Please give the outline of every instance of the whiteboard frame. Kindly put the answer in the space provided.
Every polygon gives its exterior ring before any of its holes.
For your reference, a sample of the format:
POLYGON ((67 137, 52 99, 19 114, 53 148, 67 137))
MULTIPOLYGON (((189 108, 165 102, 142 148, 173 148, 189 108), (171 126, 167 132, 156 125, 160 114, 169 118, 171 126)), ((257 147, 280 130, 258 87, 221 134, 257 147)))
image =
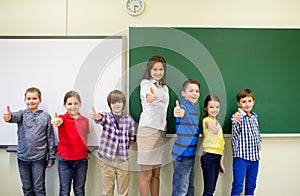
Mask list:
MULTIPOLYGON (((105 111, 109 110, 106 100, 106 97, 109 91, 117 89, 122 90, 127 97, 127 87, 128 73, 126 65, 126 47, 125 36, 0 36, 0 58, 7 54, 2 51, 1 45, 4 41, 9 42, 19 42, 26 41, 41 42, 45 41, 54 42, 73 42, 73 48, 67 48, 71 53, 79 48, 78 54, 82 50, 86 50, 86 56, 81 57, 82 61, 80 65, 77 65, 77 73, 71 66, 73 61, 65 62, 74 75, 71 76, 73 80, 72 85, 69 85, 57 87, 56 85, 64 85, 62 81, 68 81, 68 75, 63 79, 54 75, 55 71, 48 73, 44 73, 44 78, 50 78, 48 87, 52 86, 52 92, 47 92, 49 89, 39 85, 38 78, 35 84, 29 82, 26 86, 26 81, 19 81, 19 83, 25 83, 18 91, 13 87, 14 83, 23 75, 29 75, 30 72, 24 73, 27 69, 20 69, 20 67, 14 67, 5 63, 0 60, 1 71, 0 76, 1 85, 2 96, 9 96, 9 102, 0 98, 0 107, 3 115, 6 109, 6 105, 10 105, 13 112, 26 109, 23 99, 25 90, 29 87, 34 86, 38 87, 42 92, 42 102, 39 108, 48 112, 53 118, 54 114, 54 110, 60 114, 64 114, 65 110, 62 101, 64 94, 69 90, 75 90, 79 92, 84 106, 82 113, 84 116, 89 117, 90 108, 94 105, 97 111, 105 111), (105 61, 101 67, 94 71, 95 65, 91 66, 88 64, 101 57, 105 61), (49 101, 49 97, 54 96, 55 91, 59 91, 60 88, 64 89, 63 93, 58 94, 55 103, 49 101), (107 77, 107 72, 115 72, 116 69, 117 73, 113 77, 109 77, 108 81, 103 84, 103 78, 107 77), (101 84, 106 87, 106 92, 102 92, 100 98, 94 91, 99 90, 101 84), (17 74, 11 76, 4 76, 8 70, 17 74), (81 82, 83 79, 89 86, 87 89, 81 82), (106 48, 113 45, 117 41, 116 48, 106 48), (86 72, 94 76, 87 78, 86 72), (8 90, 2 88, 4 86, 12 87, 8 90), (90 47, 89 42, 94 42, 90 47), (115 65, 120 63, 120 68, 115 65), (80 49, 82 44, 82 48, 90 48, 88 49, 80 49), (74 45, 80 42, 75 48, 74 45), (57 80, 58 83, 52 82, 57 80), (94 43, 95 47, 92 46, 94 43)), ((0 125, 0 147, 13 145, 17 145, 17 125, 5 123, 2 118, 0 125), (7 142, 2 139, 10 131, 13 135, 13 142, 10 137, 7 142)), ((100 134, 102 130, 101 126, 97 125, 90 120, 91 132, 98 132, 92 135, 98 137, 97 140, 88 141, 88 146, 98 146, 100 134)), ((63 57, 63 55, 57 54, 59 59, 63 61, 73 58, 68 58, 73 56, 63 57)), ((56 142, 58 141, 57 128, 55 128, 56 142)), ((59 54, 61 46, 56 46, 59 54)), ((40 74, 48 70, 40 69, 40 74)), ((76 51, 74 55, 75 60, 79 55, 75 56, 76 51)), ((50 52, 57 52, 52 50, 50 52)), ((40 59, 43 65, 42 59, 40 59)))

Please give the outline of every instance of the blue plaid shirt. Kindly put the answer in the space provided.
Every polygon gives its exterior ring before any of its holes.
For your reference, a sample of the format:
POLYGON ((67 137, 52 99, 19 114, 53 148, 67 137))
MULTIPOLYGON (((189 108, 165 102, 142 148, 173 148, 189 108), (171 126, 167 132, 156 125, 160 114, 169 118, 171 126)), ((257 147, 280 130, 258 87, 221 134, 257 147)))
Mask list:
POLYGON ((98 150, 99 156, 110 160, 114 160, 117 154, 120 158, 121 161, 126 161, 129 157, 129 153, 130 141, 134 141, 135 134, 135 130, 134 121, 131 116, 125 115, 121 116, 117 126, 114 116, 111 112, 101 112, 102 117, 100 121, 95 121, 96 123, 100 123, 103 127, 103 128, 100 140, 100 144, 98 150))
POLYGON ((258 122, 258 117, 255 113, 251 112, 250 116, 248 115, 244 112, 242 112, 242 116, 239 122, 236 122, 232 119, 234 119, 235 114, 233 114, 231 119, 232 121, 232 145, 233 157, 238 157, 246 160, 255 161, 260 160, 261 140, 258 122))

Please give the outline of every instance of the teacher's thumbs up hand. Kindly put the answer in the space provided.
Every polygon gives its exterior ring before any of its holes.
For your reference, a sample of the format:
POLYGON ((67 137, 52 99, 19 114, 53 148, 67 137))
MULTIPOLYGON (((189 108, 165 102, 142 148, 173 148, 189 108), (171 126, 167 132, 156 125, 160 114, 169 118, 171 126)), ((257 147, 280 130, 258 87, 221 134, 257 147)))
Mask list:
POLYGON ((156 98, 154 91, 152 87, 150 87, 150 92, 146 95, 146 99, 147 103, 152 103, 156 98))
POLYGON ((239 110, 235 113, 234 120, 236 122, 240 122, 240 120, 242 116, 242 109, 240 108, 237 109, 239 110))
POLYGON ((51 125, 52 123, 55 127, 59 127, 63 122, 62 118, 58 117, 57 113, 55 112, 54 118, 51 120, 51 125))
POLYGON ((101 120, 102 117, 101 114, 97 113, 94 107, 92 107, 92 112, 91 117, 92 119, 97 121, 101 120))
POLYGON ((3 117, 4 121, 5 121, 7 122, 11 120, 11 113, 10 106, 7 106, 5 113, 4 112, 3 117))
POLYGON ((174 117, 183 118, 184 116, 185 110, 181 109, 179 103, 179 102, 180 101, 176 100, 176 106, 174 108, 174 112, 173 110, 174 117))

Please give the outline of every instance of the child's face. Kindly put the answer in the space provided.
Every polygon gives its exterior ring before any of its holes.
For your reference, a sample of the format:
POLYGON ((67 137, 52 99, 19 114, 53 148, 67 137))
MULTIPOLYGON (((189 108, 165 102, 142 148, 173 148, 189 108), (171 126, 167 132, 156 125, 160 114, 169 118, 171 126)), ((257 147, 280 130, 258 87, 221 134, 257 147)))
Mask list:
POLYGON ((111 103, 111 105, 112 113, 116 115, 121 115, 123 110, 123 107, 124 105, 122 101, 118 101, 114 103, 111 103))
POLYGON ((209 101, 206 109, 209 116, 216 118, 219 113, 220 109, 220 103, 216 101, 212 100, 213 101, 209 101))
POLYGON ((186 89, 184 90, 186 91, 182 91, 182 96, 191 103, 194 104, 198 101, 198 99, 200 96, 199 88, 197 84, 188 84, 186 89))
POLYGON ((163 63, 159 62, 155 62, 157 63, 154 63, 152 68, 151 71, 151 76, 154 80, 158 81, 163 78, 164 74, 164 70, 163 63))
POLYGON ((68 114, 73 117, 77 117, 79 112, 79 107, 80 109, 81 104, 77 98, 73 97, 69 97, 66 102, 65 104, 65 108, 66 108, 68 114))
POLYGON ((26 105, 27 105, 27 108, 33 112, 34 112, 38 111, 38 107, 42 100, 39 98, 38 93, 34 92, 27 92, 24 100, 26 105))
POLYGON ((246 96, 248 97, 241 98, 238 103, 237 103, 240 108, 249 115, 252 110, 255 103, 255 100, 250 96, 246 96))

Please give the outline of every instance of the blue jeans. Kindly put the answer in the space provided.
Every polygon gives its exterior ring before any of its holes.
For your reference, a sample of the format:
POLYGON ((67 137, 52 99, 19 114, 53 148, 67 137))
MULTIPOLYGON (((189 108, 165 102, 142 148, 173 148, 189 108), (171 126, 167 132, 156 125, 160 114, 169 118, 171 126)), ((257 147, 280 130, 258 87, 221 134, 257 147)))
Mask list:
POLYGON ((217 180, 219 175, 220 169, 220 163, 221 155, 209 153, 204 152, 202 156, 201 157, 201 168, 202 166, 204 185, 203 196, 213 196, 215 189, 217 180))
POLYGON ((245 185, 245 195, 254 195, 254 191, 256 187, 256 183, 259 166, 259 161, 249 161, 241 158, 235 157, 233 160, 233 181, 232 185, 231 196, 239 196, 243 190, 244 180, 246 180, 245 185))
POLYGON ((78 160, 66 160, 60 157, 58 157, 58 168, 60 184, 60 190, 59 195, 62 196, 69 196, 71 188, 72 182, 73 179, 73 189, 75 196, 84 196, 85 194, 85 187, 86 175, 88 167, 88 159, 86 158, 78 160))
POLYGON ((20 176, 22 183, 22 188, 24 195, 25 196, 44 196, 46 195, 45 186, 45 176, 46 162, 46 158, 36 161, 23 161, 19 159, 18 160, 18 165, 20 176))
POLYGON ((174 160, 173 165, 174 169, 173 180, 173 185, 172 196, 194 196, 194 167, 195 159, 193 158, 194 159, 189 159, 178 161, 180 160, 174 160))

